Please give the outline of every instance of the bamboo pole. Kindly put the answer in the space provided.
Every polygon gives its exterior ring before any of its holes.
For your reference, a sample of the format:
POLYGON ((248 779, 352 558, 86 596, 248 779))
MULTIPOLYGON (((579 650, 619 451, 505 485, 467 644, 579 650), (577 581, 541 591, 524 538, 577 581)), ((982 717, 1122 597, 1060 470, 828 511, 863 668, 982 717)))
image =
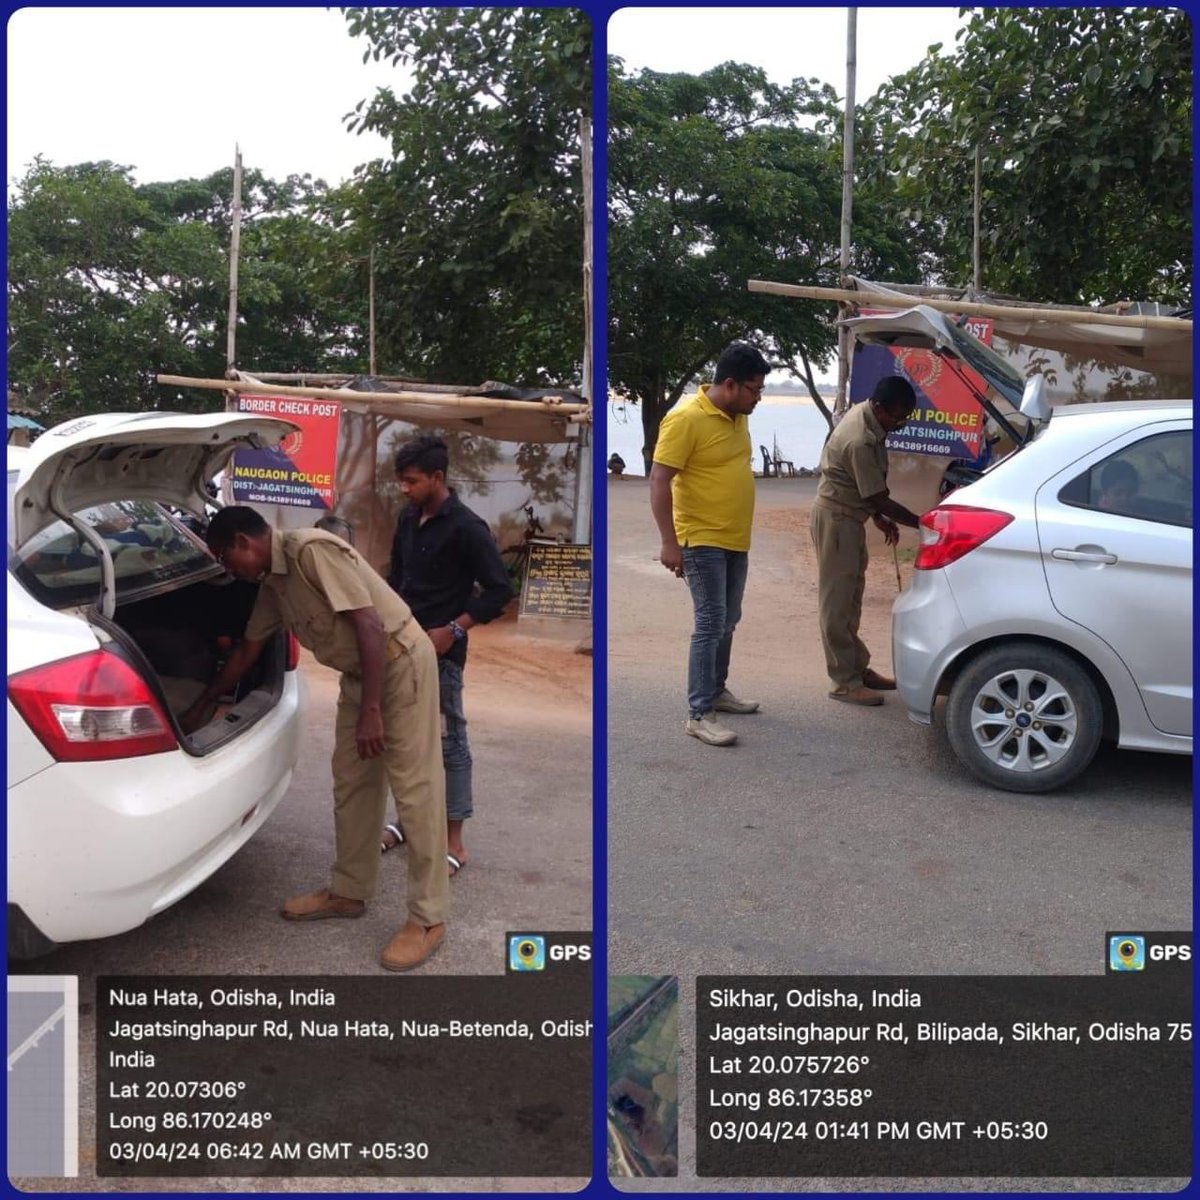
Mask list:
MULTIPOLYGON (((590 117, 585 113, 580 120, 580 142, 583 208, 583 252, 582 275, 584 324, 582 391, 589 403, 593 395, 592 378, 593 347, 592 312, 593 245, 592 240, 593 208, 592 135, 590 117)), ((589 544, 592 536, 593 447, 590 427, 580 426, 576 471, 572 541, 577 544, 589 544)))
MULTIPOLYGON (((856 39, 857 9, 852 7, 847 10, 846 93, 844 103, 843 134, 843 177, 840 250, 839 257, 840 284, 844 289, 849 283, 849 268, 852 231, 854 152, 854 118, 856 71, 856 39)), ((838 377, 834 411, 835 418, 844 413, 848 403, 849 362, 851 345, 849 330, 843 326, 838 327, 838 377)))
POLYGON ((588 414, 589 406, 585 404, 566 403, 557 397, 544 397, 539 400, 527 401, 457 395, 434 396, 419 392, 366 392, 349 389, 284 386, 273 384, 266 388, 262 382, 218 380, 158 374, 155 381, 163 385, 229 391, 242 395, 268 392, 273 396, 349 401, 368 406, 374 401, 384 400, 403 401, 405 405, 441 409, 449 407, 491 411, 547 412, 555 416, 575 416, 588 414))
POLYGON ((235 362, 235 350, 238 303, 238 275, 240 250, 242 159, 239 147, 235 146, 235 156, 232 207, 232 230, 230 256, 230 281, 227 326, 227 370, 233 371, 235 362))
POLYGON ((973 286, 976 296, 982 292, 981 277, 981 146, 977 143, 975 147, 974 158, 974 207, 973 214, 974 218, 973 233, 973 286))
MULTIPOLYGON (((282 372, 247 371, 239 373, 244 382, 268 382, 310 381, 314 384, 326 384, 343 383, 357 377, 356 373, 282 372)), ((410 385, 412 390, 455 395, 462 395, 461 385, 451 384, 434 384, 402 377, 376 375, 375 379, 382 382, 392 382, 410 385)), ((302 382, 300 386, 309 386, 302 382)))
POLYGON ((1191 333, 1193 322, 1186 319, 1139 315, 1127 315, 1079 310, 1068 311, 927 298, 916 301, 911 296, 750 280, 748 290, 759 293, 790 296, 798 298, 849 303, 864 307, 911 308, 918 302, 941 312, 1062 324, 1090 324, 1125 328, 1158 329, 1181 333, 1191 333))
POLYGON ((373 378, 376 373, 376 333, 375 310, 375 252, 373 244, 369 256, 369 373, 373 378))

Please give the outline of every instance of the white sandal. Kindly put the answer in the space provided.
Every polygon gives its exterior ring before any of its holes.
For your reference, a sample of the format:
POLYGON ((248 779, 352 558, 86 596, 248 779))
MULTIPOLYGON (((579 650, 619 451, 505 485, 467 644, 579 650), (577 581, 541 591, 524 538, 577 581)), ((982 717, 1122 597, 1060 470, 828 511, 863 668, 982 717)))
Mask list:
POLYGON ((391 833, 396 839, 395 843, 390 843, 385 840, 381 840, 381 853, 386 853, 390 850, 398 847, 404 845, 406 840, 404 834, 397 824, 387 824, 384 828, 384 833, 391 833))

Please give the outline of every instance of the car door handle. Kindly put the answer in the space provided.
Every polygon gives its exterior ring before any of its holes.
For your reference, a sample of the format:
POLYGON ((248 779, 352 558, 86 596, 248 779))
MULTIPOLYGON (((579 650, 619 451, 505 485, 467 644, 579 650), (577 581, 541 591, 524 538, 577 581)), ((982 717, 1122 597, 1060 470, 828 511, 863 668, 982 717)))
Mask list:
POLYGON ((1115 564, 1118 560, 1116 556, 1100 550, 1093 551, 1058 549, 1051 550, 1051 557, 1055 559, 1078 562, 1085 562, 1107 564, 1115 564))

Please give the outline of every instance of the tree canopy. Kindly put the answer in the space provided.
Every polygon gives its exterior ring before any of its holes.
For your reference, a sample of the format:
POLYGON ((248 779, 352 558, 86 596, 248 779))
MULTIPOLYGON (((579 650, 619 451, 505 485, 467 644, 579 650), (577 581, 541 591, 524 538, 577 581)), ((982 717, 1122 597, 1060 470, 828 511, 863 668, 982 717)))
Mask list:
MULTIPOLYGON (((156 372, 216 377, 224 374, 233 171, 227 168, 203 179, 135 184, 130 169, 107 161, 59 167, 38 159, 17 186, 8 206, 8 376, 10 388, 50 423, 90 411, 171 407, 210 408, 220 403, 217 396, 171 395, 153 381, 156 372)), ((239 362, 271 369, 338 370, 361 360, 361 332, 366 316, 354 307, 363 287, 346 279, 354 270, 334 232, 314 215, 325 187, 301 176, 277 183, 252 170, 243 173, 243 220, 237 346, 239 362)))
MULTIPOLYGON (((831 315, 811 305, 746 291, 746 280, 756 277, 785 282, 837 284, 842 186, 840 145, 815 125, 837 113, 832 90, 800 79, 787 86, 772 85, 759 67, 729 63, 698 75, 639 72, 629 76, 615 58, 609 66, 608 212, 609 385, 619 394, 640 402, 647 452, 653 449, 660 420, 694 378, 733 340, 751 340, 772 360, 801 375, 828 362, 837 341, 831 315)), ((856 206, 855 259, 858 270, 882 278, 909 278, 917 260, 870 201, 856 206)))
POLYGON ((933 275, 959 285, 971 279, 974 153, 980 146, 982 165, 983 286, 1043 302, 1086 303, 1132 298, 1190 305, 1192 244, 1192 44, 1190 18, 1182 9, 1060 8, 992 8, 973 11, 951 55, 932 55, 882 88, 863 108, 858 155, 867 184, 887 176, 893 183, 895 220, 911 224, 933 275))
MULTIPOLYGON (((384 88, 346 117, 348 133, 371 128, 390 137, 391 158, 366 165, 357 178, 332 189, 302 173, 274 182, 251 168, 243 173, 243 215, 239 272, 237 365, 274 371, 351 372, 368 370, 368 259, 375 258, 378 370, 439 382, 479 382, 490 377, 530 385, 578 382, 583 348, 583 222, 580 120, 591 108, 591 29, 586 15, 570 9, 352 9, 344 9, 348 34, 366 40, 366 56, 411 65, 414 85, 405 96, 384 88)), ((217 406, 218 395, 170 394, 153 382, 156 372, 215 377, 224 374, 233 171, 226 168, 203 178, 137 183, 131 169, 108 161, 60 166, 38 159, 9 195, 8 360, 10 390, 50 423, 88 410, 217 406)))
POLYGON ((355 185, 338 194, 343 207, 335 219, 354 222, 360 239, 376 248, 379 361, 391 372, 447 383, 495 377, 529 385, 562 384, 579 380, 584 340, 582 291, 583 221, 580 121, 591 109, 591 30, 588 16, 572 8, 343 8, 351 34, 367 39, 369 55, 411 68, 414 84, 403 96, 384 88, 347 118, 350 129, 375 131, 391 139, 392 157, 368 165, 355 185))

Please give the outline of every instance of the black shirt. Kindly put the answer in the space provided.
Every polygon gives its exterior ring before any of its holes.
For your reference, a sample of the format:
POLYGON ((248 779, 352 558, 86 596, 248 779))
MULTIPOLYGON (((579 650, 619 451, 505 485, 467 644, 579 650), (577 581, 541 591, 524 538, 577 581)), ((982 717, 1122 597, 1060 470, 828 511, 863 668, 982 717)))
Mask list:
MULTIPOLYGON (((480 625, 499 616, 513 596, 512 586, 489 526, 451 492, 436 513, 421 524, 419 508, 411 504, 400 513, 393 542, 388 582, 408 604, 419 624, 426 629, 444 626, 464 612, 480 625), (475 595, 475 583, 480 584, 481 594, 475 595)), ((467 639, 457 640, 444 657, 461 665, 465 664, 467 639)))

